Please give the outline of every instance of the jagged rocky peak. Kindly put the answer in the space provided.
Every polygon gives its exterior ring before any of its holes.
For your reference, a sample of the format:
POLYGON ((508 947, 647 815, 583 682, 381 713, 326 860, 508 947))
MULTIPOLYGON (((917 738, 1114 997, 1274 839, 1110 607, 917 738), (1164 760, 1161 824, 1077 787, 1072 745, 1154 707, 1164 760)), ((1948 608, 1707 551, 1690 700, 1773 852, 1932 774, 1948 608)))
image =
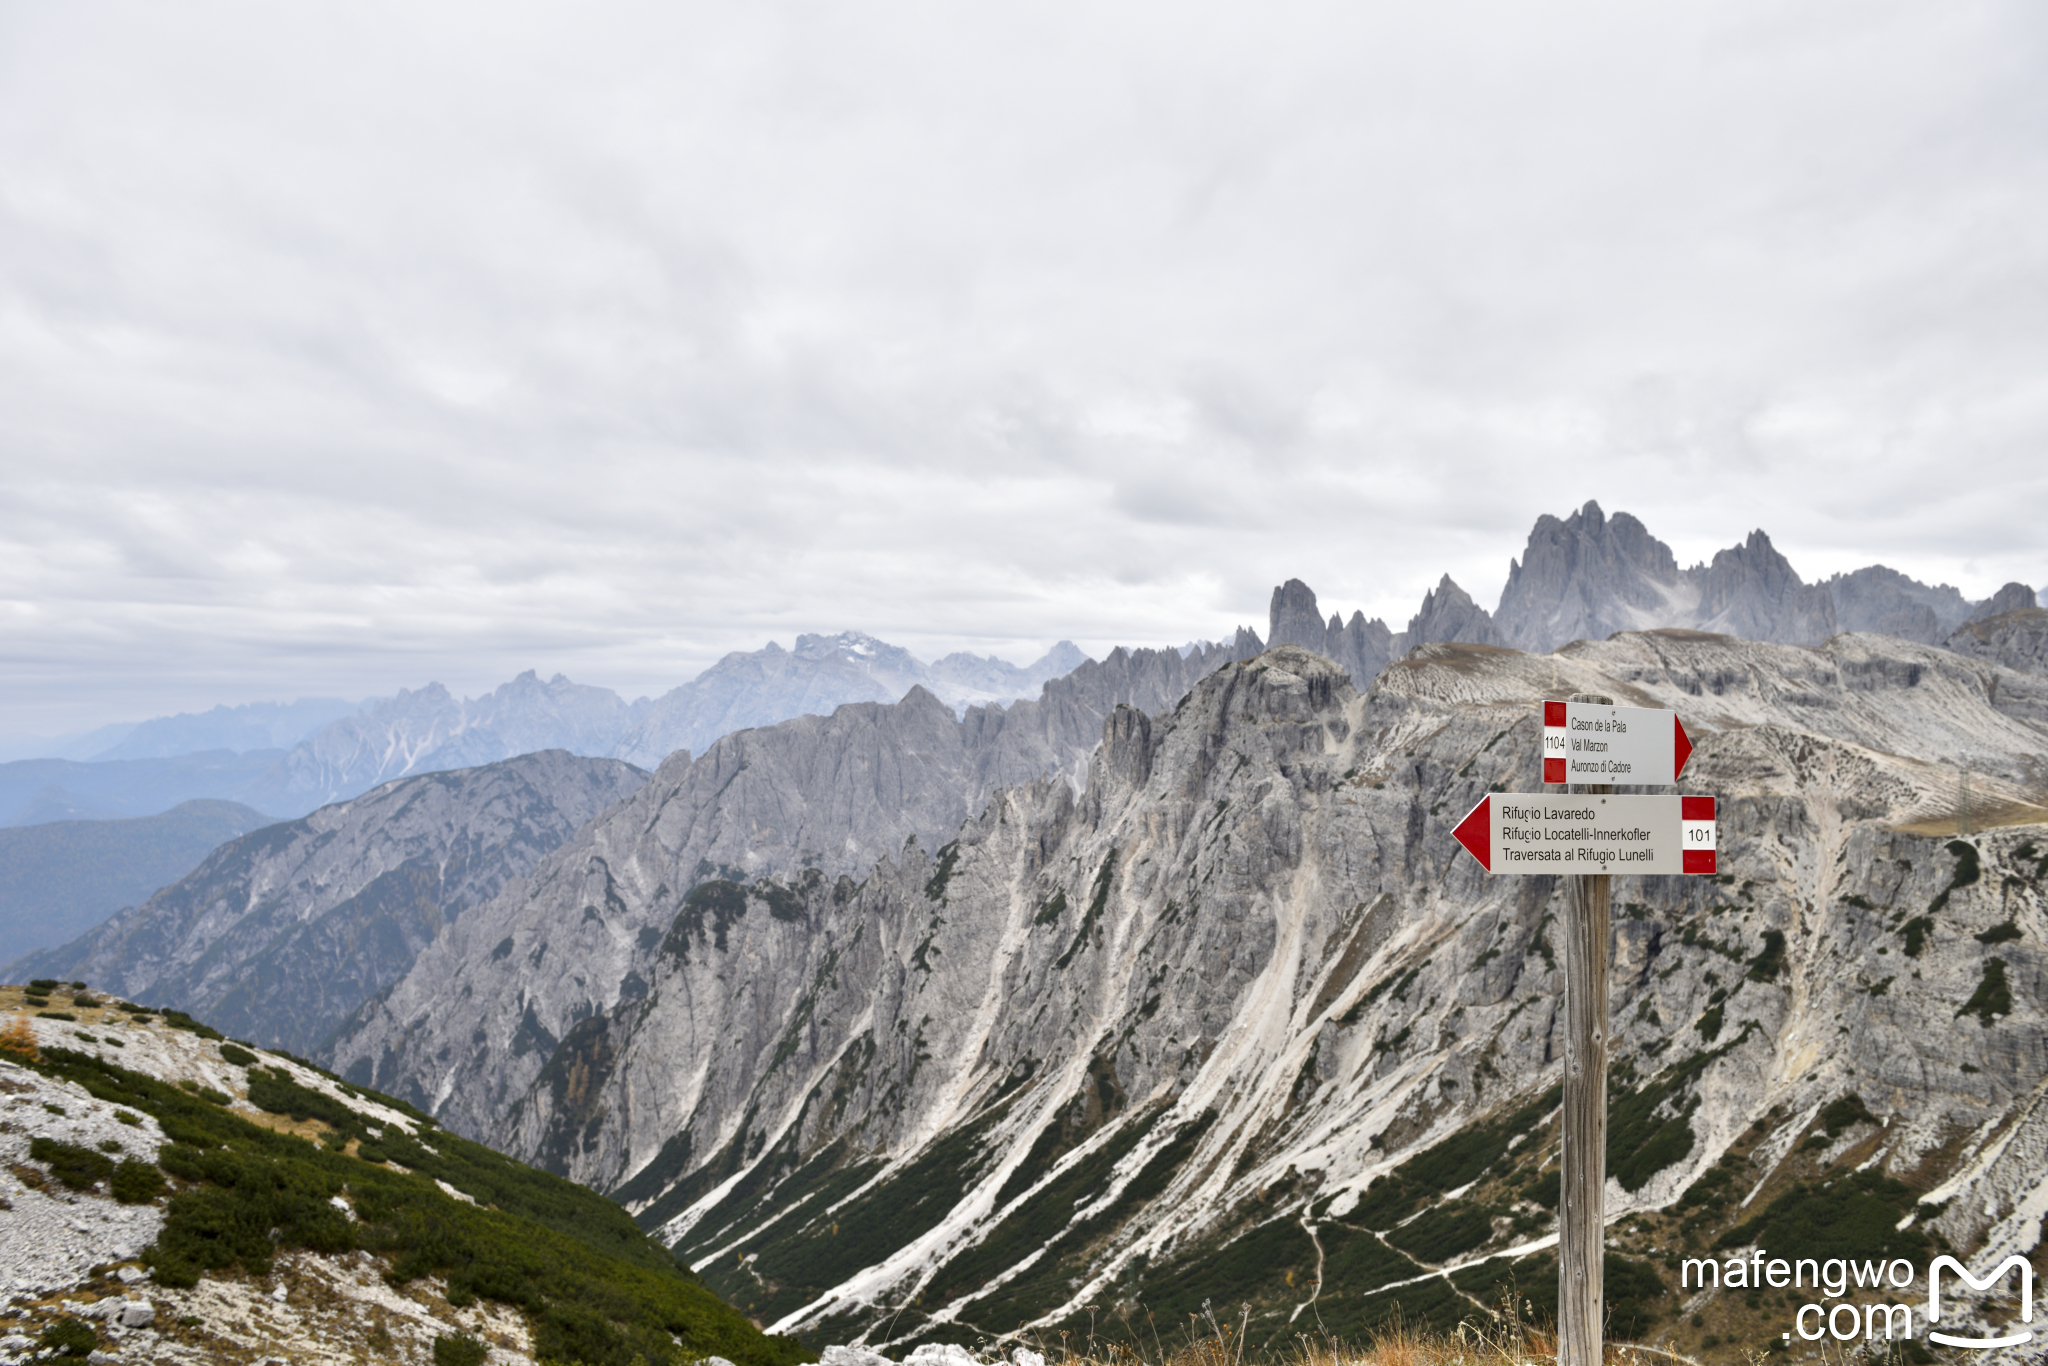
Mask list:
POLYGON ((1574 639, 1602 639, 1616 631, 1662 624, 1687 608, 1687 594, 1671 548, 1652 536, 1639 520, 1624 511, 1607 518, 1597 502, 1591 501, 1563 520, 1547 514, 1537 519, 1521 559, 1513 560, 1494 620, 1503 644, 1540 653, 1574 639))
POLYGON ((1696 572, 1700 590, 1697 621, 1691 624, 1702 630, 1779 643, 1803 643, 1823 640, 1837 632, 1832 596, 1823 585, 1806 585, 1763 530, 1753 530, 1742 545, 1719 551, 1703 572, 1696 572))
POLYGON ((1476 604, 1446 573, 1435 589, 1427 593, 1419 611, 1411 620, 1402 640, 1407 649, 1433 642, 1459 642, 1492 645, 1503 644, 1490 614, 1476 604))
POLYGON ((2034 608, 2039 606, 2035 590, 2023 583, 2009 582, 1995 594, 1977 607, 1968 617, 1969 622, 1981 621, 2011 612, 2034 608))
MULTIPOLYGON (((1299 579, 1291 579, 1274 590, 1269 612, 1268 645, 1292 644, 1314 651, 1343 666, 1357 686, 1364 687, 1398 653, 1399 641, 1379 618, 1368 620, 1355 610, 1348 624, 1333 612, 1326 623, 1321 619, 1315 593, 1299 579)), ((1240 652, 1243 658, 1257 653, 1256 636, 1240 628, 1240 644, 1248 635, 1254 648, 1240 652)))

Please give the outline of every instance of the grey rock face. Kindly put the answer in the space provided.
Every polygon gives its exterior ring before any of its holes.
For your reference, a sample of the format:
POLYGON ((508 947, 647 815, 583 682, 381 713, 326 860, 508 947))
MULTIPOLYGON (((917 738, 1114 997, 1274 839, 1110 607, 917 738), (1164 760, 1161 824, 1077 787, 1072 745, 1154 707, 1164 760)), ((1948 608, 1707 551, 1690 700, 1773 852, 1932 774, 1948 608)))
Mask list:
POLYGON ((794 650, 786 651, 772 642, 760 651, 731 653, 695 680, 660 697, 610 752, 651 769, 680 749, 699 752, 721 736, 803 715, 828 715, 838 706, 858 702, 893 703, 919 685, 955 708, 1032 696, 1047 681, 1069 672, 1087 658, 1066 640, 1028 667, 1020 668, 996 658, 954 653, 928 667, 907 651, 858 632, 843 632, 835 636, 799 635, 794 650))
POLYGON ((921 687, 896 704, 862 703, 726 736, 699 758, 672 754, 645 789, 564 846, 523 888, 459 922, 386 999, 367 1008, 328 1054, 337 1070, 438 1109, 446 1122, 481 1137, 534 1078, 557 1045, 579 1022, 642 996, 659 953, 662 931, 701 882, 861 872, 916 841, 928 848, 945 838, 1000 790, 1048 779, 1065 788, 1081 780, 1106 718, 1120 706, 1151 710, 1170 705, 1231 656, 1229 648, 1207 646, 1184 656, 1174 650, 1116 650, 1047 684, 1038 700, 969 709, 963 719, 921 687), (471 1004, 457 1020, 443 1009, 450 990, 465 991, 471 1004))
MULTIPOLYGON (((2025 1111, 2048 1057, 2040 826, 1953 839, 1953 764, 1968 759, 1986 802, 2026 800, 2020 780, 2048 737, 2048 684, 1985 662, 1878 636, 1840 635, 1818 650, 1666 630, 1575 644, 1552 659, 1471 643, 1428 643, 1384 671, 1368 699, 1329 661, 1287 645, 1217 671, 1169 709, 1110 711, 1084 787, 1049 779, 996 791, 937 848, 922 837, 857 881, 819 868, 778 878, 713 877, 678 895, 674 837, 653 839, 680 784, 669 773, 551 858, 524 901, 503 897, 460 921, 385 1004, 387 1058, 426 1069, 426 1097, 511 1150, 613 1191, 753 1316, 841 1341, 1073 1325, 1085 1305, 1171 1307, 1233 1240, 1319 1224, 1332 1254, 1318 1310, 1336 1333, 1378 1293, 1452 1268, 1395 1228, 1412 1210, 1440 1222, 1468 1217, 1442 1183, 1401 1195, 1400 1165, 1447 1139, 1477 1143, 1487 1123, 1528 1125, 1489 1140, 1512 1181, 1472 1198, 1501 1201, 1538 1171, 1559 1050, 1555 879, 1487 877, 1452 844, 1450 829, 1487 790, 1533 790, 1541 735, 1535 703, 1559 687, 1680 709, 1698 744, 1686 787, 1721 797, 1722 880, 1617 878, 1612 1014, 1618 1102, 1639 1098, 1657 1153, 1609 1184, 1613 1212, 1666 1207, 1736 1145, 1760 1182, 1788 1162, 1820 1108, 1852 1092, 1879 1118, 1876 1163, 1918 1179, 1945 1162, 1981 1185, 1943 1231, 1963 1248, 2037 1209, 2048 1175, 1991 1141, 2025 1111), (437 1022, 433 1002, 460 998, 459 1022, 437 1022)), ((1246 1294, 1282 1342, 1301 1286, 1237 1258, 1246 1294)), ((1480 1219, 1471 1257, 1532 1235, 1480 1219)))
POLYGON ((1503 644, 1533 652, 1546 652, 1574 639, 1600 640, 1618 631, 1670 624, 1690 615, 1697 594, 1684 582, 1670 548, 1650 535, 1641 522, 1625 512, 1606 518, 1597 502, 1590 501, 1563 521, 1547 514, 1537 519, 1522 557, 1512 563, 1494 620, 1503 644))
POLYGON ((2039 606, 2035 590, 2023 583, 2011 582, 2003 586, 1993 597, 1978 605, 1968 618, 1971 623, 2012 612, 2033 609, 2039 606))
POLYGON ((1698 629, 1740 636, 1745 639, 1783 643, 1819 642, 1837 632, 1832 598, 1824 587, 1805 585, 1784 556, 1775 550, 1765 532, 1753 531, 1743 545, 1718 552, 1699 578, 1698 629))
POLYGON ((1837 624, 1841 630, 1879 633, 1929 644, 1939 644, 1970 614, 1971 606, 1958 590, 1945 584, 1929 587, 1882 565, 1830 577, 1824 583, 1834 601, 1837 624))
POLYGON ((1958 653, 1996 662, 2007 668, 2048 675, 2048 610, 2033 607, 2013 610, 1996 616, 1970 622, 1954 632, 1946 641, 1947 648, 1958 653))
POLYGON ((1436 588, 1427 594, 1420 609, 1401 638, 1401 644, 1410 651, 1419 645, 1440 642, 1459 642, 1490 645, 1501 644, 1500 636, 1487 612, 1479 606, 1446 574, 1436 588))
POLYGON ((225 1031, 266 1045, 309 1053, 359 1005, 406 973, 417 953, 463 913, 519 881, 578 828, 642 786, 647 775, 617 760, 580 758, 556 749, 475 769, 418 776, 228 842, 184 878, 66 945, 31 956, 17 966, 24 975, 90 980, 99 989, 199 1013, 225 1031))
POLYGON ((1367 620, 1355 610, 1348 623, 1333 613, 1326 624, 1320 617, 1314 592, 1296 578, 1275 589, 1269 613, 1269 645, 1297 644, 1336 662, 1347 671, 1356 686, 1363 688, 1394 658, 1400 638, 1394 636, 1380 619, 1367 620))
POLYGON ((480 699, 458 700, 438 683, 366 706, 357 714, 332 723, 292 749, 283 761, 250 790, 246 800, 263 810, 291 814, 360 794, 383 782, 415 773, 471 767, 545 749, 561 749, 580 754, 608 754, 647 704, 629 704, 608 689, 575 684, 559 674, 544 683, 530 670, 480 699))

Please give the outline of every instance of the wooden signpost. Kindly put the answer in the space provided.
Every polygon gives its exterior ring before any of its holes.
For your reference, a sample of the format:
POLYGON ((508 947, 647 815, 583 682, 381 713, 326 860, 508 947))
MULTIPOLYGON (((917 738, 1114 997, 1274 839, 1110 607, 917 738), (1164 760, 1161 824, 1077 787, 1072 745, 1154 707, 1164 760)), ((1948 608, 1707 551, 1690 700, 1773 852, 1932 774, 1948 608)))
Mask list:
POLYGON ((1604 1318, 1603 1283, 1608 1006, 1607 977, 1612 872, 1712 874, 1716 869, 1715 802, 1709 797, 1613 794, 1613 784, 1674 785, 1692 750, 1675 712, 1615 706, 1607 696, 1579 694, 1565 702, 1543 702, 1545 782, 1569 784, 1565 796, 1489 794, 1459 823, 1454 836, 1490 874, 1563 873, 1565 882, 1565 1022, 1559 1238, 1559 1366, 1602 1366, 1604 1318))

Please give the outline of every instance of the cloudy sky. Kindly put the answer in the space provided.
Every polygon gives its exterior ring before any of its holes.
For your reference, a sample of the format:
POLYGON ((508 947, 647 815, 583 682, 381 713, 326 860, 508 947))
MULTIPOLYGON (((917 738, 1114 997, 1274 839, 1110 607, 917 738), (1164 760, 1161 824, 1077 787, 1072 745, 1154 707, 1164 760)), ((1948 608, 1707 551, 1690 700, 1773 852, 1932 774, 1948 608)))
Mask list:
POLYGON ((1590 499, 1638 514, 1690 564, 1762 526, 1809 579, 1879 561, 1982 598, 2009 579, 2048 580, 2048 11, 2027 3, 1159 4, 0 5, 0 733, 53 732, 227 701, 377 693, 434 679, 476 693, 529 666, 634 693, 666 690, 729 650, 854 625, 932 656, 959 647, 1026 660, 1056 640, 1169 644, 1263 622, 1270 587, 1289 575, 1399 628, 1446 570, 1490 608, 1534 518, 1590 499))

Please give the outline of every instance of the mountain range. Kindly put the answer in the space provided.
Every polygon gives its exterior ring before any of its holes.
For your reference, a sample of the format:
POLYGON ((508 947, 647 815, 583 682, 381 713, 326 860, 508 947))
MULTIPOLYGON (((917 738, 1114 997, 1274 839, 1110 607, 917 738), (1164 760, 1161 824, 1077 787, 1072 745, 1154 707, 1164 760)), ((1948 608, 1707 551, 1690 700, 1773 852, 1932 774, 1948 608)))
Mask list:
MULTIPOLYGON (((0 814, 5 824, 151 814, 194 796, 233 800, 289 817, 410 774, 467 767, 552 747, 654 768, 676 750, 699 752, 724 735, 855 702, 895 702, 919 686, 955 710, 1028 698, 1088 658, 1067 640, 1027 667, 959 652, 927 665, 903 649, 858 631, 734 653, 660 698, 627 701, 610 690, 529 671, 477 699, 458 699, 439 683, 354 705, 332 699, 224 707, 108 730, 114 741, 86 764, 47 758, 0 764, 0 814), (202 765, 192 755, 224 750, 202 765)), ((1621 631, 1673 625, 1777 643, 1816 644, 1840 630, 1873 632, 1995 656, 2022 668, 2042 668, 2039 631, 1992 645, 1984 620, 2038 607, 2033 589, 2012 583, 1978 604, 1946 585, 1930 587, 1880 565, 1806 584, 1762 531, 1688 569, 1634 517, 1589 503, 1566 518, 1539 517, 1492 613, 1445 575, 1399 633, 1380 619, 1324 617, 1299 579, 1282 584, 1269 608, 1268 642, 1300 644, 1342 664, 1359 687, 1418 645, 1443 641, 1506 645, 1536 653, 1621 631)))
MULTIPOLYGON (((1520 557, 1510 561, 1507 580, 1494 613, 1481 608, 1446 574, 1402 632, 1393 632, 1380 619, 1321 617, 1314 595, 1297 579, 1274 592, 1268 642, 1300 644, 1343 665, 1360 688, 1417 645, 1446 641, 1499 645, 1541 654, 1576 640, 1601 640, 1621 631, 1676 627, 1784 644, 1818 644, 1840 631, 1869 632, 1981 654, 1978 637, 1961 629, 2013 611, 2037 609, 2035 590, 2016 582, 1976 604, 1948 585, 1930 587, 1879 564, 1808 585, 1760 529, 1706 562, 1681 570, 1672 551, 1626 511, 1609 517, 1592 500, 1567 517, 1540 516, 1520 557)), ((2039 647, 2009 656, 2012 666, 2040 668, 2039 647)))
MULTIPOLYGON (((811 1341, 907 1345, 1104 1324, 1131 1339, 1216 1297, 1245 1304, 1253 1341, 1283 1347, 1306 1322, 1352 1338, 1393 1314, 1447 1326, 1512 1292, 1554 1284, 1559 880, 1482 876, 1449 832, 1484 793, 1534 790, 1540 699, 1580 691, 1680 711, 1696 743, 1687 789, 1719 796, 1721 869, 1713 879, 1616 879, 1609 1303, 1633 1333, 1709 1359, 1733 1335, 1777 1337, 1773 1303, 1676 1292, 1677 1257, 1799 1238, 1848 1216, 1904 1255, 2037 1248, 2048 1142, 2048 992, 2044 992, 2048 713, 2042 610, 2023 584, 1976 605, 1877 567, 1807 585, 1761 533, 1687 571, 1631 517, 1589 506, 1539 522, 1494 614, 1445 577, 1398 635, 1379 622, 1328 616, 1298 579, 1274 589, 1267 632, 1185 650, 1119 650, 1043 682, 1032 700, 956 706, 927 686, 729 732, 641 768, 563 753, 397 780, 298 822, 247 835, 107 929, 14 967, 203 1005, 260 1041, 291 1039, 352 1080, 400 1096, 450 1128, 608 1192, 753 1318, 811 1341)), ((850 635, 724 661, 667 710, 669 735, 728 724, 747 697, 814 707, 827 679, 892 688, 902 667, 881 643, 850 635)), ((533 735, 476 710, 439 729, 365 726, 321 775, 392 753, 418 768, 467 733, 533 735)), ((594 700, 526 675, 501 716, 594 700)))
POLYGON ((3 970, 9 980, 86 980, 133 998, 181 1003, 243 1036, 297 1052, 312 1052, 362 1001, 396 981, 448 922, 519 881, 571 834, 645 782, 647 774, 618 760, 582 758, 554 749, 470 769, 394 781, 357 798, 223 842, 191 873, 65 944, 25 955, 3 970))
POLYGON ((1290 645, 1214 669, 1172 706, 1112 708, 1081 784, 1055 774, 998 790, 940 840, 917 837, 855 877, 792 848, 749 869, 701 855, 707 792, 754 769, 669 766, 546 858, 524 884, 467 913, 338 1037, 327 1056, 353 1080, 394 1088, 455 1128, 613 1194, 753 1317, 811 1340, 909 1344, 1108 1323, 1133 1336, 1222 1294, 1252 1304, 1255 1341, 1281 1346, 1310 1309, 1331 1332, 1353 1336, 1395 1311, 1448 1326, 1509 1284, 1544 1285, 1556 1140, 1558 879, 1484 877, 1449 836, 1479 796, 1533 787, 1541 732, 1535 702, 1561 688, 1680 709, 1698 744, 1687 785, 1720 795, 1722 868, 1714 879, 1617 879, 1610 1205, 1631 1323, 1684 1347, 1759 1316, 1738 1294, 1681 1301, 1667 1273, 1682 1248, 1709 1249, 1761 1210, 1794 1219, 1816 1181, 1879 1171, 1856 1217, 1916 1218, 1956 1248, 2034 1246, 2048 1179, 2026 1154, 2048 1126, 2035 1058, 2048 1055, 2038 755, 2048 737, 2048 680, 1894 638, 1846 633, 1815 649, 1663 629, 1574 644, 1548 657, 1467 643, 1421 645, 1361 694, 1334 663, 1290 645), (1761 1201, 1748 1214, 1718 1193, 1729 1180, 1761 1201))
POLYGON ((46 757, 0 763, 0 825, 147 815, 192 798, 231 799, 277 815, 298 815, 410 774, 464 768, 551 748, 654 766, 676 749, 701 749, 726 733, 861 701, 893 702, 921 686, 961 713, 968 707, 1035 696, 1044 682, 1070 672, 1088 658, 1067 640, 1027 667, 993 657, 954 653, 928 665, 901 648, 850 630, 835 636, 800 635, 792 651, 771 642, 758 651, 731 653, 694 680, 660 697, 628 702, 612 691, 528 671, 480 698, 460 699, 439 683, 355 705, 325 698, 215 709, 106 729, 99 739, 115 741, 88 759, 46 757))

